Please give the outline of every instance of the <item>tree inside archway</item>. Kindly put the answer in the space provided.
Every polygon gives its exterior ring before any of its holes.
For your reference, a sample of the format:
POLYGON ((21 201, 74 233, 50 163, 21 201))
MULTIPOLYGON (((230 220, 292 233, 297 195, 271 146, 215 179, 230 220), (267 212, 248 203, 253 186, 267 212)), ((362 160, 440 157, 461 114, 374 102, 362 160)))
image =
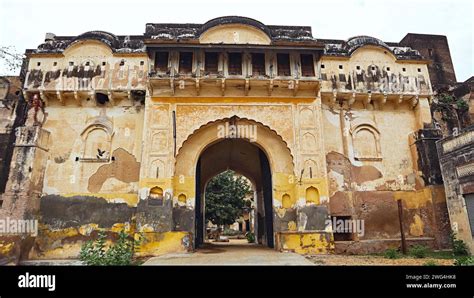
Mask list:
POLYGON ((247 179, 241 176, 238 176, 233 170, 228 170, 217 175, 210 180, 206 188, 206 211, 205 213, 206 219, 219 227, 234 224, 242 215, 244 210, 249 207, 249 201, 243 200, 247 195, 251 194, 251 188, 247 179))

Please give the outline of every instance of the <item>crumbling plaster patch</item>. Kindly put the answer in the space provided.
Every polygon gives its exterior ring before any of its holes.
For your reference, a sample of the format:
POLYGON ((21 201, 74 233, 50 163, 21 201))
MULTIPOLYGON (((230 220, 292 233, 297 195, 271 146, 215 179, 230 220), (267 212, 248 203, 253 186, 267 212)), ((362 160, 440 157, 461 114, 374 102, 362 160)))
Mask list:
POLYGON ((89 179, 88 187, 88 191, 95 193, 101 191, 102 185, 110 178, 115 178, 125 183, 136 182, 139 180, 140 164, 132 154, 121 148, 115 149, 111 155, 116 159, 110 163, 101 166, 89 179))

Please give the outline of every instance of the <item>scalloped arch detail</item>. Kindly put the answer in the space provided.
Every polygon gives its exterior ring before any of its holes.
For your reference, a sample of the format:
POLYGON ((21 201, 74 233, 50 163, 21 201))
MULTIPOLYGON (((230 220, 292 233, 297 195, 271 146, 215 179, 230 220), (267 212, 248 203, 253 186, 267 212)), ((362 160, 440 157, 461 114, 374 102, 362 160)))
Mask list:
MULTIPOLYGON (((240 121, 248 122, 253 123, 272 134, 274 138, 280 142, 285 148, 285 150, 288 154, 290 160, 291 166, 292 171, 294 172, 295 166, 294 156, 286 141, 284 140, 282 136, 269 126, 259 121, 245 117, 243 118, 236 116, 231 117, 227 117, 214 120, 208 122, 198 127, 197 129, 193 130, 181 144, 181 145, 177 150, 175 161, 175 171, 177 170, 177 166, 179 161, 182 154, 183 148, 185 148, 198 133, 203 131, 207 128, 211 128, 211 127, 220 123, 224 123, 234 118, 240 121)), ((270 148, 267 148, 257 141, 256 144, 258 146, 266 153, 272 165, 275 161, 271 159, 275 157, 270 156, 269 151, 270 148)), ((211 145, 215 143, 216 139, 211 142, 200 146, 200 151, 194 154, 194 156, 199 157, 206 148, 211 145)))

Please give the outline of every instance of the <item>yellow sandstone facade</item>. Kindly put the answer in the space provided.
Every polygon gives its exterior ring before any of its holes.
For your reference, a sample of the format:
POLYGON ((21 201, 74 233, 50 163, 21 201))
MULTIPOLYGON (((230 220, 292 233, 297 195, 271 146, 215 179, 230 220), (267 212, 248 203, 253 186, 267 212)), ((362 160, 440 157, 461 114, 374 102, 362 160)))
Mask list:
MULTIPOLYGON (((41 124, 33 123, 33 109, 21 133, 33 127, 45 137, 17 150, 25 150, 36 164, 28 179, 34 182, 25 189, 34 198, 22 208, 14 204, 23 194, 13 189, 24 182, 10 179, 4 199, 2 216, 33 217, 39 219, 40 231, 27 248, 28 259, 75 258, 85 240, 95 237, 99 230, 106 231, 111 241, 121 229, 144 239, 136 254, 142 256, 189 251, 203 243, 204 233, 205 184, 215 175, 230 168, 252 180, 256 203, 256 237, 259 244, 300 253, 365 253, 400 246, 400 219, 409 243, 423 243, 440 249, 445 246, 446 205, 443 188, 425 184, 418 167, 419 152, 413 134, 431 124, 430 104, 432 90, 426 61, 413 49, 385 43, 375 38, 361 36, 342 41, 314 39, 309 27, 268 26, 254 20, 240 17, 222 17, 203 24, 147 24, 144 36, 118 36, 96 30, 76 37, 47 36, 46 42, 28 53, 28 68, 23 88, 27 99, 39 98, 44 104, 44 113, 38 112, 41 124), (327 219, 364 220, 364 233, 336 233, 327 219), (245 134, 255 129, 255 140, 246 135, 235 137, 219 134, 226 126, 239 128, 245 134), (397 200, 402 200, 403 216, 399 217, 397 200)), ((15 243, 6 239, 1 246, 2 253, 15 243)))

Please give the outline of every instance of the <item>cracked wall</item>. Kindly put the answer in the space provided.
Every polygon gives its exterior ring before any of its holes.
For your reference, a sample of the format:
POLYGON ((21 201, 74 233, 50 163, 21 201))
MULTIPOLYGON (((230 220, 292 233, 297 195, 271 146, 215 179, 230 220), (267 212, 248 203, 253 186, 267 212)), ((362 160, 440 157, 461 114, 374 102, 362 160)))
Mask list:
MULTIPOLYGON (((425 149, 431 145, 419 133, 426 133, 432 122, 429 106, 432 93, 427 63, 413 49, 390 46, 372 37, 360 37, 327 47, 313 39, 308 27, 268 27, 253 20, 233 17, 226 26, 213 19, 201 36, 202 43, 248 43, 280 45, 293 42, 305 48, 288 52, 290 76, 275 75, 273 69, 278 68, 278 57, 268 51, 264 57, 264 75, 243 77, 251 71, 251 55, 242 54, 242 77, 229 77, 228 55, 224 54, 217 60, 218 78, 202 76, 204 48, 192 50, 197 59, 190 61, 186 73, 179 70, 179 47, 171 48, 162 73, 148 73, 154 62, 153 56, 163 40, 179 33, 192 39, 191 46, 198 46, 198 25, 188 25, 180 29, 171 29, 158 24, 148 24, 146 36, 156 38, 148 52, 143 43, 144 36, 119 36, 99 31, 88 32, 73 39, 49 37, 37 50, 30 52, 27 76, 24 85, 25 97, 39 96, 46 106, 45 122, 42 128, 50 136, 43 148, 18 149, 11 181, 17 188, 28 182, 28 190, 40 192, 29 206, 23 201, 18 216, 38 216, 41 224, 40 236, 24 242, 33 247, 30 258, 60 258, 77 256, 81 243, 97 236, 98 231, 105 231, 112 242, 122 228, 135 237, 145 236, 137 255, 144 256, 192 249, 195 230, 196 162, 205 148, 217 142, 216 124, 232 119, 258 128, 257 144, 268 155, 272 176, 273 213, 277 248, 302 253, 365 253, 378 251, 397 245, 398 225, 397 200, 402 200, 404 215, 403 224, 410 243, 424 243, 437 248, 446 248, 447 222, 446 204, 442 188, 430 185, 438 178, 430 175, 432 151, 425 149), (324 221, 332 216, 366 220, 365 236, 351 236, 351 241, 336 241, 324 221), (301 53, 311 51, 314 75, 302 78, 301 53), (30 164, 22 164, 20 159, 33 160, 30 164)), ((17 252, 19 246, 6 243, 0 248, 17 252)))
POLYGON ((401 61, 397 61, 393 54, 385 49, 374 47, 366 46, 355 51, 350 58, 333 58, 330 56, 323 57, 320 62, 322 83, 321 83, 323 91, 357 92, 367 93, 365 92, 384 93, 394 93, 430 94, 431 90, 428 69, 425 63, 414 63, 401 61))
POLYGON ((417 128, 417 118, 420 114, 415 113, 410 105, 399 106, 395 109, 379 108, 375 105, 366 109, 356 103, 350 107, 344 106, 340 107, 323 104, 326 157, 329 185, 329 212, 331 216, 341 216, 365 220, 365 235, 360 237, 354 234, 351 241, 336 241, 336 252, 345 253, 367 253, 381 251, 389 247, 397 248, 400 244, 400 233, 397 200, 401 198, 404 212, 403 222, 405 234, 411 245, 418 242, 437 248, 445 248, 450 246, 445 196, 440 186, 429 186, 419 171, 418 156, 412 134, 417 128), (379 142, 380 155, 365 159, 357 158, 356 149, 351 128, 359 125, 367 125, 377 130, 378 138, 368 139, 369 142, 379 142))

